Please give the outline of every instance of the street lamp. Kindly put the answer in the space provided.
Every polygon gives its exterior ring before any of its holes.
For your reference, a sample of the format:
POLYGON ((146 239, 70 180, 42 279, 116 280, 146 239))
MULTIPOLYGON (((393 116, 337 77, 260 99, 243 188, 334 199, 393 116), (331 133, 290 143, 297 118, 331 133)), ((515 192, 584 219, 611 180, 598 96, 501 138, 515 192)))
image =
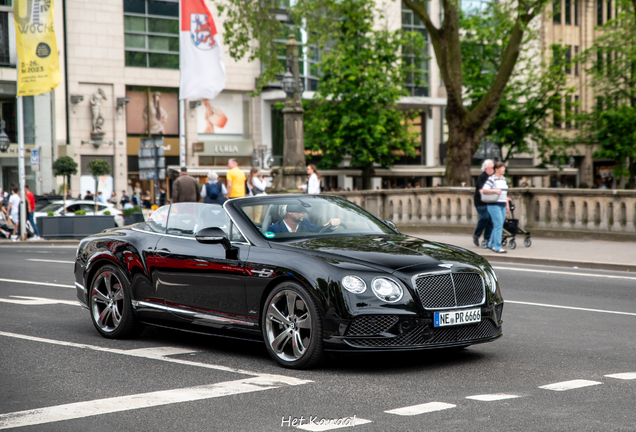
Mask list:
POLYGON ((5 122, 3 119, 0 123, 0 151, 4 153, 6 153, 9 148, 10 144, 10 140, 8 136, 5 132, 4 130, 5 126, 5 122))

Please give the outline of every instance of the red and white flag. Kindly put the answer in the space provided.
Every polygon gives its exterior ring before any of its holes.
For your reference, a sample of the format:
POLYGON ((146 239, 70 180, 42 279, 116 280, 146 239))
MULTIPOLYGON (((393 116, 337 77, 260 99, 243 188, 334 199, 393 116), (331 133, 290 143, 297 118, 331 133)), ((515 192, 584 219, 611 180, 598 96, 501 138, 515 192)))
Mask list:
POLYGON ((180 21, 180 92, 179 99, 213 99, 225 88, 226 78, 222 49, 213 18, 204 0, 181 0, 180 21))

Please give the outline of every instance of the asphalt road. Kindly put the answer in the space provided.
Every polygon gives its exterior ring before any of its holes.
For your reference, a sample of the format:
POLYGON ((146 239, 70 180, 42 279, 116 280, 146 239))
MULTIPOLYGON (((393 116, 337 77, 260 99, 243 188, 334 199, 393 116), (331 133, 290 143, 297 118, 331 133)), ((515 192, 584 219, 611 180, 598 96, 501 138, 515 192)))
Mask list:
POLYGON ((28 431, 264 431, 296 430, 300 422, 319 431, 354 422, 356 431, 636 431, 636 274, 504 264, 495 265, 504 292, 504 337, 492 343, 473 346, 461 351, 433 351, 337 357, 310 371, 292 371, 279 368, 268 356, 264 345, 150 328, 135 340, 107 340, 98 335, 90 320, 89 312, 76 304, 72 273, 75 248, 0 246, 0 428, 28 431), (340 419, 326 429, 310 424, 329 419, 340 419))

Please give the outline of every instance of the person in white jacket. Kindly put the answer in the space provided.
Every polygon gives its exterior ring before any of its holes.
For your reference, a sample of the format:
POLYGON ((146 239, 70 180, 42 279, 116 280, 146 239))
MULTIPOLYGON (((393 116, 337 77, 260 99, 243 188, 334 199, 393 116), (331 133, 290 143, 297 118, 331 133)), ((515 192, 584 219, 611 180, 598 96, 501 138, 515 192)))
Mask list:
POLYGON ((316 168, 314 164, 309 164, 307 167, 307 173, 309 176, 307 183, 299 185, 299 189, 306 191, 309 194, 319 194, 321 191, 321 177, 316 168))

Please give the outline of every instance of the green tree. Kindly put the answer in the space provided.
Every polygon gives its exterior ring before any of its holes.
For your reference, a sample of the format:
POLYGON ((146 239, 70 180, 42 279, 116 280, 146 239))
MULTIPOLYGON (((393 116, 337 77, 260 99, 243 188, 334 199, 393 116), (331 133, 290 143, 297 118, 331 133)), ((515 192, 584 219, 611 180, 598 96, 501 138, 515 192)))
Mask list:
POLYGON ((595 40, 591 48, 582 53, 581 60, 588 65, 587 72, 590 77, 590 84, 596 98, 596 106, 582 115, 581 140, 591 145, 598 145, 598 149, 594 154, 594 158, 606 158, 615 161, 614 179, 621 178, 621 187, 626 187, 626 178, 630 178, 627 187, 633 188, 636 172, 636 0, 617 0, 618 15, 598 28, 600 34, 595 40))
MULTIPOLYGON (((506 161, 518 154, 533 152, 532 143, 545 162, 566 157, 566 153, 572 143, 558 134, 549 133, 545 126, 546 120, 554 109, 560 109, 563 100, 567 100, 574 88, 566 88, 566 69, 571 69, 573 64, 567 64, 566 48, 556 45, 551 45, 552 56, 547 63, 537 61, 540 39, 539 29, 531 28, 526 31, 514 72, 505 88, 500 104, 483 137, 499 146, 502 161, 506 161)), ((463 30, 462 43, 462 52, 465 94, 463 99, 470 109, 474 109, 486 95, 494 83, 501 65, 501 49, 499 44, 493 42, 511 26, 514 18, 510 4, 491 3, 480 13, 461 14, 460 24, 463 30)), ((573 121, 569 116, 565 121, 573 121)))
POLYGON ((78 164, 69 156, 61 156, 54 162, 52 167, 54 176, 63 176, 64 192, 63 194, 64 206, 62 214, 65 214, 66 208, 67 184, 67 178, 72 175, 76 175, 77 173, 78 164))
MULTIPOLYGON (((509 22, 491 43, 501 47, 499 66, 492 84, 484 95, 469 107, 464 103, 463 84, 464 78, 460 21, 461 2, 457 0, 442 0, 443 18, 440 27, 434 25, 427 8, 427 0, 403 0, 404 4, 414 12, 425 25, 446 88, 447 98, 446 117, 449 129, 449 138, 447 143, 446 182, 450 185, 458 185, 471 182, 470 168, 471 160, 492 120, 504 94, 505 87, 513 73, 528 24, 538 15, 542 13, 547 0, 521 0, 513 3, 509 22)), ((286 13, 289 2, 281 0, 215 0, 224 16, 225 39, 231 56, 235 59, 241 59, 247 55, 249 60, 260 59, 263 71, 256 93, 284 69, 276 57, 278 46, 275 41, 284 29, 277 17, 286 13)), ((339 25, 337 11, 342 0, 298 0, 290 12, 294 22, 306 22, 310 31, 310 40, 318 42, 319 46, 333 34, 333 29, 339 25)))
POLYGON ((111 168, 110 164, 106 161, 102 159, 96 159, 88 163, 88 170, 94 178, 95 182, 95 190, 94 203, 95 207, 94 214, 97 214, 97 210, 98 184, 98 180, 99 176, 107 175, 111 173, 111 168))
POLYGON ((337 167, 345 156, 350 157, 350 166, 362 168, 365 189, 370 189, 374 163, 389 167, 402 154, 415 155, 416 135, 408 131, 408 125, 417 113, 398 109, 396 105, 400 97, 408 94, 402 86, 406 73, 414 73, 414 66, 401 63, 401 53, 405 51, 421 53, 425 40, 418 34, 409 34, 399 31, 373 30, 374 19, 373 0, 342 1, 337 11, 340 18, 330 50, 323 55, 320 68, 323 72, 315 96, 307 105, 305 125, 306 148, 322 152, 321 167, 337 167))

